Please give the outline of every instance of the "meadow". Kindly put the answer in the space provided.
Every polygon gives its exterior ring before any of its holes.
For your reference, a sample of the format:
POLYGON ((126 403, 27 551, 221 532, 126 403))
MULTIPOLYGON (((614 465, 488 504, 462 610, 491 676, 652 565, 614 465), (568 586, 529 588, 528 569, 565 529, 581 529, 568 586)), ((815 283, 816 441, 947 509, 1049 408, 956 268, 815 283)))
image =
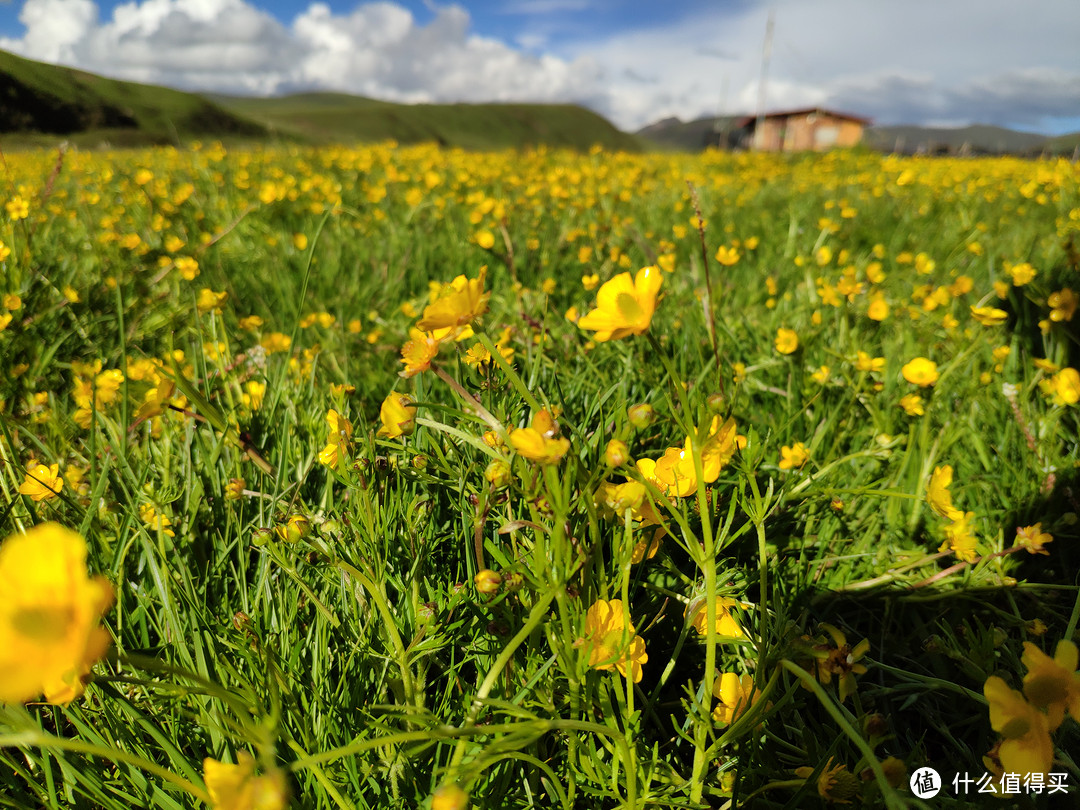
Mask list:
POLYGON ((932 806, 1049 806, 1080 789, 1080 676, 1077 672, 1080 361, 1080 167, 1066 161, 904 159, 856 151, 816 155, 641 155, 543 150, 478 153, 424 146, 232 149, 198 142, 183 150, 6 154, 0 238, 0 807, 130 808, 552 808, 920 806, 908 779, 929 765, 946 784, 932 806))

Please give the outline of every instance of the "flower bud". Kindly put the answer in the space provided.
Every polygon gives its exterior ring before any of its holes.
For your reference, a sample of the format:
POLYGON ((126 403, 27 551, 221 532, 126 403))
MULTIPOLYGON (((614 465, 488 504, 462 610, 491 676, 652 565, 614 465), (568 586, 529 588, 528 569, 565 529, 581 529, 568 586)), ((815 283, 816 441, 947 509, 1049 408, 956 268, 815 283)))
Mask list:
POLYGON ((474 583, 478 592, 485 595, 490 595, 496 593, 499 589, 502 583, 502 577, 496 572, 489 569, 482 569, 474 578, 474 583))
POLYGON ((276 531, 279 537, 285 542, 294 543, 298 542, 310 533, 311 525, 309 520, 304 515, 294 515, 289 518, 287 524, 277 527, 276 531))
POLYGON ((240 499, 246 486, 246 481, 242 478, 231 478, 225 486, 225 500, 236 500, 240 499))
POLYGON ((653 407, 646 403, 639 403, 628 408, 628 417, 630 422, 635 428, 642 429, 647 428, 655 419, 655 411, 653 407))
POLYGON ((726 404, 725 396, 718 392, 714 392, 708 396, 706 402, 710 412, 717 414, 721 413, 725 410, 726 404))
POLYGON ((274 532, 270 528, 262 527, 254 529, 252 536, 252 542, 254 546, 259 547, 267 545, 273 537, 274 532))
POLYGON ((485 480, 496 490, 504 488, 510 484, 512 477, 511 469, 505 461, 497 459, 489 463, 486 468, 484 474, 485 480))
POLYGON ((629 452, 626 444, 618 439, 614 439, 608 442, 605 451, 605 461, 608 466, 614 468, 623 466, 629 459, 629 452))

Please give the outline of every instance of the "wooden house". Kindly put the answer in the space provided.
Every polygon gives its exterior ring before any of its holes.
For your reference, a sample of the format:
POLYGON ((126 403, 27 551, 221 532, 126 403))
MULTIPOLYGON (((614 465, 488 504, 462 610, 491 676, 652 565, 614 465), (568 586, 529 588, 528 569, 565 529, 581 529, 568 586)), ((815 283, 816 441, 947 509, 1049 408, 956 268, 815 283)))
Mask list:
POLYGON ((854 146, 861 140, 864 127, 870 123, 870 119, 817 107, 773 112, 764 115, 760 118, 747 117, 740 123, 749 132, 749 141, 753 149, 760 151, 825 151, 833 148, 854 146))

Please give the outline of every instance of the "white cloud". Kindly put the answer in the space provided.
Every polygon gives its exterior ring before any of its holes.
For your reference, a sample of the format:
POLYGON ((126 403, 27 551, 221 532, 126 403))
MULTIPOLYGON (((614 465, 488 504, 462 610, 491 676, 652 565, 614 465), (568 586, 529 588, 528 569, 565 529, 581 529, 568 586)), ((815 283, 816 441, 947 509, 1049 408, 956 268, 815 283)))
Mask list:
MULTIPOLYGON (((117 77, 194 89, 264 94, 306 89, 330 89, 401 101, 560 101, 586 103, 629 130, 672 114, 687 119, 718 112, 753 112, 757 106, 762 41, 769 7, 776 6, 776 26, 765 104, 770 108, 826 103, 887 123, 948 120, 1041 125, 1080 114, 1080 82, 1072 39, 1080 26, 1080 2, 1061 0, 1024 4, 1009 0, 912 0, 898 5, 856 0, 753 0, 706 6, 681 18, 677 1, 666 25, 645 29, 626 28, 571 42, 524 23, 514 45, 474 34, 470 14, 459 5, 430 5, 434 16, 423 24, 397 2, 361 2, 348 13, 335 13, 325 2, 315 2, 285 23, 252 4, 260 0, 129 0, 103 19, 94 0, 25 0, 19 16, 26 30, 20 38, 0 38, 0 48, 117 77)), ((514 0, 501 10, 526 17, 587 9, 587 0, 514 0)))

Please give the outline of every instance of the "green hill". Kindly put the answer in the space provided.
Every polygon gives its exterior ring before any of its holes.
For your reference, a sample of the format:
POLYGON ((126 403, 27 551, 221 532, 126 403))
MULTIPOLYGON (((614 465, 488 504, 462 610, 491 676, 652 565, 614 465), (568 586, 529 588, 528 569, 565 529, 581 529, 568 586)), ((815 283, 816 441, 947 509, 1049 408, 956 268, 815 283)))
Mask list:
POLYGON ((32 61, 0 50, 0 134, 18 134, 16 141, 49 141, 48 136, 62 136, 82 145, 94 145, 104 141, 116 145, 137 145, 153 143, 173 143, 194 137, 264 138, 268 134, 262 125, 237 115, 200 96, 166 88, 110 79, 81 71, 32 61))
POLYGON ((403 143, 431 142, 474 149, 490 149, 542 144, 584 150, 597 143, 610 150, 640 151, 640 142, 595 113, 574 105, 522 104, 443 104, 405 105, 334 93, 312 93, 273 98, 256 98, 203 95, 106 78, 78 70, 31 61, 0 50, 0 146, 49 145, 62 138, 84 147, 106 145, 117 147, 180 142, 196 138, 251 141, 282 140, 317 144, 371 142, 393 139, 403 143))
POLYGON ((430 142, 473 149, 489 149, 543 144, 584 150, 597 143, 611 150, 639 151, 640 143, 636 138, 620 131, 600 115, 575 105, 494 103, 482 104, 426 104, 406 105, 335 93, 309 93, 273 98, 209 96, 226 109, 262 123, 272 131, 291 137, 318 143, 393 140, 403 143, 430 142))

